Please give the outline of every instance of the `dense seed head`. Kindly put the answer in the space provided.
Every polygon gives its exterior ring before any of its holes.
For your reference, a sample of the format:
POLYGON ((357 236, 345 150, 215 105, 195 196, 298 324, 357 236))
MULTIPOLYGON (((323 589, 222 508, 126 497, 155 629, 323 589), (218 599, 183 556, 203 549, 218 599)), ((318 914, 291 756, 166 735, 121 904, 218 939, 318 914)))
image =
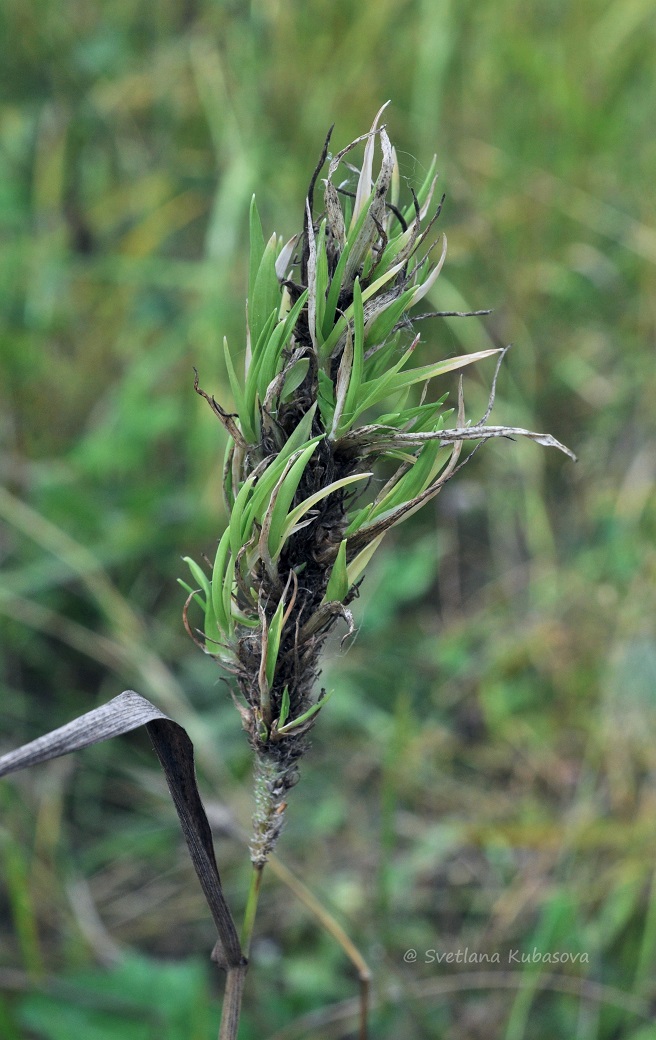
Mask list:
POLYGON ((430 236, 442 204, 432 205, 437 180, 433 163, 423 184, 402 204, 396 156, 384 126, 378 126, 382 108, 368 133, 328 159, 329 134, 306 197, 301 231, 285 245, 274 235, 266 242, 253 200, 250 221, 251 251, 244 374, 239 377, 227 342, 223 348, 236 412, 229 413, 195 383, 229 434, 223 487, 230 514, 210 575, 188 560, 196 587, 185 587, 204 612, 204 625, 195 638, 235 676, 238 695, 234 698, 257 758, 258 805, 252 858, 264 863, 280 829, 286 792, 298 779, 298 761, 326 696, 314 694, 321 651, 329 632, 341 618, 353 630, 350 610, 363 570, 388 530, 435 496, 458 467, 463 442, 516 434, 562 448, 553 438, 528 431, 486 425, 494 396, 495 374, 488 411, 479 424, 466 425, 461 388, 455 428, 446 429, 445 397, 431 393, 433 379, 503 351, 489 350, 412 366, 418 339, 413 324, 429 315, 414 312, 439 275, 447 253, 444 236, 434 260, 430 236), (337 172, 353 170, 346 157, 363 144, 363 161, 352 182, 336 183, 337 172), (315 213, 315 188, 327 161, 322 212, 315 213), (380 170, 374 180, 373 169, 377 141, 381 152, 380 170))

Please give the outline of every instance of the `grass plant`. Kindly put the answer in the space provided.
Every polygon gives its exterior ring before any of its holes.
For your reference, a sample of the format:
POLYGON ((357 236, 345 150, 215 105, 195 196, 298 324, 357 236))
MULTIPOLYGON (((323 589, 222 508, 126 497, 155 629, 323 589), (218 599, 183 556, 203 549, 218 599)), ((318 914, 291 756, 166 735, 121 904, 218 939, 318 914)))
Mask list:
MULTIPOLYGON (((189 851, 219 934, 212 958, 227 973, 219 1040, 236 1040, 263 869, 276 846, 284 823, 288 793, 299 780, 299 762, 309 747, 307 737, 329 697, 314 691, 324 642, 338 619, 347 621, 349 636, 355 629, 349 605, 358 592, 362 574, 387 532, 435 497, 458 469, 463 443, 517 435, 572 454, 550 435, 487 423, 494 402, 498 364, 485 414, 476 424, 466 423, 461 381, 455 428, 446 426, 445 395, 430 400, 431 380, 505 350, 485 350, 418 366, 410 364, 419 341, 410 311, 425 298, 440 274, 447 253, 444 235, 438 261, 432 264, 430 235, 444 201, 430 214, 437 178, 433 166, 409 204, 402 203, 397 155, 382 124, 382 106, 369 132, 330 157, 329 133, 306 195, 303 230, 284 245, 274 233, 266 242, 254 199, 251 205, 249 286, 244 377, 239 378, 226 340, 223 353, 237 412, 229 413, 195 381, 194 390, 205 399, 229 436, 222 478, 229 519, 209 571, 186 557, 196 589, 186 583, 185 626, 196 643, 235 676, 240 697, 233 696, 255 756, 253 835, 249 846, 253 871, 240 943, 217 871, 210 828, 195 782, 192 746, 186 732, 132 690, 72 722, 0 758, 1 776, 146 725, 167 780, 189 851), (361 143, 365 149, 353 191, 334 182, 341 165, 361 143), (315 186, 326 162, 323 216, 314 218, 315 186), (196 636, 187 617, 192 601, 202 609, 203 623, 196 636), (373 177, 376 140, 382 152, 380 171, 373 177), (408 395, 415 386, 422 388, 418 403, 408 395), (357 491, 366 483, 370 491, 364 498, 357 491), (386 462, 389 473, 377 475, 386 462)), ((367 992, 364 988, 359 1036, 368 1037, 367 992)), ((428 312, 413 317, 470 317, 468 312, 428 312)))
MULTIPOLYGON (((248 270, 248 214, 255 190, 264 228, 293 233, 322 130, 337 119, 336 149, 367 127, 381 99, 394 98, 388 117, 404 181, 420 186, 436 146, 449 260, 423 304, 426 310, 494 309, 488 319, 426 319, 421 337, 450 356, 513 344, 498 381, 496 413, 520 427, 557 432, 580 456, 576 468, 528 444, 488 444, 432 503, 387 535, 352 606, 359 637, 344 656, 327 648, 322 683, 336 691, 316 726, 278 849, 264 873, 252 953, 257 962, 257 1000, 245 1002, 244 1037, 349 1035, 358 1021, 351 966, 312 921, 307 887, 351 934, 375 971, 371 1027, 377 1037, 577 1036, 587 1040, 643 1040, 653 1028, 654 525, 653 456, 654 139, 653 15, 649 4, 612 1, 573 7, 426 3, 186 4, 27 5, 10 0, 1 9, 0 214, 2 549, 0 725, 4 752, 133 686, 183 725, 194 742, 200 785, 220 852, 225 895, 239 917, 245 908, 251 753, 211 657, 196 652, 179 625, 179 552, 213 559, 221 524, 216 417, 190 405, 194 363, 218 401, 234 411, 221 343, 224 332, 238 362, 248 270), (589 964, 494 969, 422 963, 423 950, 531 951, 537 941, 589 954, 589 964), (288 889, 290 867, 308 886, 288 889)), ((154 757, 142 737, 125 737, 3 783, 0 883, 0 1032, 8 1037, 125 1036, 123 957, 136 948, 175 995, 181 1008, 219 999, 215 980, 198 961, 192 997, 188 951, 209 949, 214 933, 154 757)), ((468 415, 485 413, 494 362, 467 369, 468 415)), ((129 1020, 144 1036, 163 1028, 148 1009, 146 983, 130 994, 129 1020)), ((214 1032, 215 1011, 193 1027, 204 1038, 214 1032)), ((457 373, 443 378, 454 403, 457 373)), ((435 360, 420 343, 417 365, 435 360)))

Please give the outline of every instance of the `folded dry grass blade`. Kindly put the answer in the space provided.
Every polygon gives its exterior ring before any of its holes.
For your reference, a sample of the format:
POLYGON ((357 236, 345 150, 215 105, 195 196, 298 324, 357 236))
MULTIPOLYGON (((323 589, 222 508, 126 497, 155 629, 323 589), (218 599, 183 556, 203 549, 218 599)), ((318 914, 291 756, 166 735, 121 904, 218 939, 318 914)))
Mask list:
POLYGON ((210 826, 199 794, 195 775, 193 745, 185 730, 135 691, 126 691, 107 703, 11 752, 0 757, 0 777, 60 757, 145 726, 162 767, 196 873, 217 928, 219 938, 212 958, 227 972, 246 968, 235 926, 224 896, 215 857, 210 826))

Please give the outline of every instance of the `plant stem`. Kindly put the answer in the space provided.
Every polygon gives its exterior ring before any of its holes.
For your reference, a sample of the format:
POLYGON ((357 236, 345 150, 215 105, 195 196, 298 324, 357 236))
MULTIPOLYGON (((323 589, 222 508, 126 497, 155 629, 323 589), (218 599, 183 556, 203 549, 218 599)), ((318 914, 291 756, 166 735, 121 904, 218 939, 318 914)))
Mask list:
POLYGON ((358 1040, 368 1040, 368 1025, 371 972, 361 953, 339 923, 299 878, 294 875, 277 857, 271 856, 272 868, 278 877, 316 917, 324 928, 336 941, 357 970, 360 990, 360 1008, 358 1040))
POLYGON ((244 956, 248 958, 257 909, 264 865, 253 864, 250 887, 243 922, 241 937, 241 944, 244 956))
POLYGON ((228 969, 226 973, 226 980, 218 1040, 237 1040, 242 998, 248 964, 244 959, 244 963, 228 969))

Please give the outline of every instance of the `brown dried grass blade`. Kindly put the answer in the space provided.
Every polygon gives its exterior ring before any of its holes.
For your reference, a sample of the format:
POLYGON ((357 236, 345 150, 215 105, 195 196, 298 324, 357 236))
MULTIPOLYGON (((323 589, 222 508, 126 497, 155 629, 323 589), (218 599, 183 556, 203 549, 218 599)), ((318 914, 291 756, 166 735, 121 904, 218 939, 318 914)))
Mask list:
POLYGON ((219 941, 213 957, 226 970, 239 966, 244 960, 232 917, 224 897, 215 857, 210 826, 199 794, 195 775, 193 745, 185 730, 166 716, 150 702, 133 691, 126 691, 105 704, 15 750, 0 757, 0 777, 124 734, 145 724, 163 770, 195 870, 219 934, 219 941))

